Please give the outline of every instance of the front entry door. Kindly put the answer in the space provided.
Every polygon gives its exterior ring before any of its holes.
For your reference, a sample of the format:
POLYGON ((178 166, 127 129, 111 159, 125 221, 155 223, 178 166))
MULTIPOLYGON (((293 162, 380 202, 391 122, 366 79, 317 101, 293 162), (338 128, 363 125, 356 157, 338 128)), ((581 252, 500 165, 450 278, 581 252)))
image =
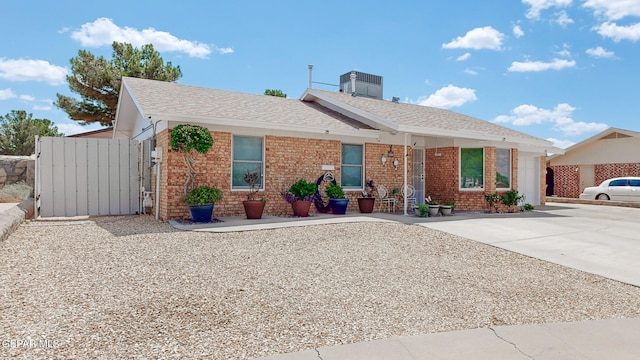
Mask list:
POLYGON ((424 149, 415 149, 415 147, 412 151, 411 175, 412 179, 412 183, 415 188, 416 192, 415 196, 417 204, 424 204, 425 202, 425 153, 424 149))

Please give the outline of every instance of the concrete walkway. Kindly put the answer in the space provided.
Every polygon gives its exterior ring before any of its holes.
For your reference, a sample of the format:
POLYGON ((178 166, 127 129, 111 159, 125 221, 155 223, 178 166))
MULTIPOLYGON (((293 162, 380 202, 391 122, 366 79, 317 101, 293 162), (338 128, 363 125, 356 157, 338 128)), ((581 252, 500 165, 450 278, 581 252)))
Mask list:
POLYGON ((505 326, 392 338, 331 347, 325 347, 293 353, 265 357, 260 360, 396 360, 470 359, 479 360, 522 360, 541 359, 550 360, 581 359, 638 359, 640 352, 640 319, 612 319, 565 323, 512 326, 505 326))

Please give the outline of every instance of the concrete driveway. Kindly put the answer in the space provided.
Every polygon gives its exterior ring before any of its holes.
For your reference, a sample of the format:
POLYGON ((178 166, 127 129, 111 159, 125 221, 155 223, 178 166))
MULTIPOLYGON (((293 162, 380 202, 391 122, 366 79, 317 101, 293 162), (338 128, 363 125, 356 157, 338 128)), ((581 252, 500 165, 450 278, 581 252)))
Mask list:
POLYGON ((631 284, 640 286, 640 209, 610 206, 574 204, 549 203, 530 214, 502 216, 498 214, 479 218, 471 218, 460 217, 460 221, 453 217, 446 221, 423 222, 419 225, 451 233, 501 248, 631 284))

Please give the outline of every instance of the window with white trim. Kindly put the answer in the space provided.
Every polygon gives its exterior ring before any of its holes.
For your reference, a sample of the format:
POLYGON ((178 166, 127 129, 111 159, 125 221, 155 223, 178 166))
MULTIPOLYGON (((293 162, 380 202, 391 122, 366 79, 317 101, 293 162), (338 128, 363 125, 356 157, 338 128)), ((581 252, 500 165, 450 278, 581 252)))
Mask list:
POLYGON ((363 178, 363 145, 349 144, 342 144, 341 182, 341 186, 346 190, 351 189, 364 189, 363 178))
POLYGON ((511 189, 511 149, 496 149, 496 189, 511 189))
POLYGON ((232 189, 249 189, 249 185, 244 180, 244 175, 248 172, 252 173, 254 172, 258 173, 260 183, 255 186, 259 189, 263 189, 263 179, 264 150, 262 137, 238 136, 233 136, 232 172, 232 189))
POLYGON ((477 190, 484 189, 484 148, 460 148, 460 174, 459 183, 460 189, 475 189, 477 190))

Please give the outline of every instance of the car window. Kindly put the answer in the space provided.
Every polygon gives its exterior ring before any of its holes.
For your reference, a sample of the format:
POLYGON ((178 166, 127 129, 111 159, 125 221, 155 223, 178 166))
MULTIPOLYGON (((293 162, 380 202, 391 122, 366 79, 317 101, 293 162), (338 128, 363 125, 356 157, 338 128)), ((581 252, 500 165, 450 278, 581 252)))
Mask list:
POLYGON ((629 185, 632 186, 636 187, 640 187, 640 179, 630 179, 629 181, 629 185))
POLYGON ((627 179, 618 179, 616 180, 612 180, 609 184, 610 187, 623 186, 627 186, 627 179))

